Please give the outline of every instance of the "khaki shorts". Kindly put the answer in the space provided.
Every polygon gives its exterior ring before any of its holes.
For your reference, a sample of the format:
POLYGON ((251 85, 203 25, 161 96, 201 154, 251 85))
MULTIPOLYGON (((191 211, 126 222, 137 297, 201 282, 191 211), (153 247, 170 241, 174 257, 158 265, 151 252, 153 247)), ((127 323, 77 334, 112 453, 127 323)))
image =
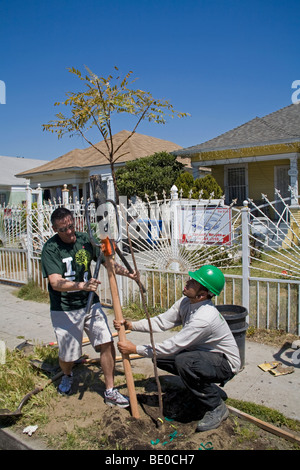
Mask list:
POLYGON ((70 311, 51 311, 51 320, 57 340, 59 349, 59 358, 65 362, 72 362, 78 360, 82 354, 82 346, 83 332, 86 333, 94 349, 99 345, 110 342, 113 340, 107 320, 107 318, 101 307, 100 303, 96 303, 92 307, 89 314, 86 316, 86 309, 82 309, 70 311))

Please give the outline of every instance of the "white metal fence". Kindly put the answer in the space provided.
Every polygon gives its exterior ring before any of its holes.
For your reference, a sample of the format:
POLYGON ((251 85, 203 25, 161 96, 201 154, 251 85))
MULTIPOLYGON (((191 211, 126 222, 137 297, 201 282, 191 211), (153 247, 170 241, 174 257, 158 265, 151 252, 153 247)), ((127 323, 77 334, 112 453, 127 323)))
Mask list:
MULTIPOLYGON (((245 306, 249 312, 249 324, 258 327, 281 329, 299 335, 300 331, 300 272, 298 208, 289 206, 277 193, 275 202, 271 202, 265 197, 264 203, 259 206, 248 200, 242 208, 237 208, 234 201, 227 207, 222 200, 204 200, 182 199, 173 186, 170 199, 150 201, 137 201, 128 205, 123 201, 119 207, 121 234, 120 249, 126 254, 129 264, 133 263, 128 247, 130 237, 143 284, 146 288, 146 297, 149 305, 166 309, 181 296, 187 272, 208 263, 217 265, 223 270, 226 280, 225 288, 220 297, 215 299, 218 304, 235 304, 245 306), (280 202, 281 210, 277 210, 276 201, 280 202)), ((78 201, 70 201, 66 190, 62 200, 43 203, 41 187, 34 191, 27 187, 27 207, 0 207, 0 280, 23 284, 32 279, 46 290, 47 284, 41 273, 40 256, 43 244, 53 234, 50 222, 51 213, 59 205, 67 206, 73 213, 77 230, 86 230, 84 205, 78 201)), ((137 284, 127 278, 117 276, 122 306, 132 302, 141 302, 137 284)), ((107 305, 112 305, 110 290, 105 269, 101 269, 99 294, 102 302, 107 305)), ((90 215, 93 222, 95 215, 91 204, 90 215)))

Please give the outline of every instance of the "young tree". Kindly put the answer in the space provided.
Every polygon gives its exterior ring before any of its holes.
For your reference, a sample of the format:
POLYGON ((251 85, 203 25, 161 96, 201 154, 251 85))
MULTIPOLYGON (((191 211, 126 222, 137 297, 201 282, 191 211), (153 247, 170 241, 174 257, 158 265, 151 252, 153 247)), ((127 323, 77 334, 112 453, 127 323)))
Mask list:
POLYGON ((146 120, 160 124, 165 124, 167 116, 186 117, 187 113, 175 111, 169 101, 156 99, 148 92, 131 88, 135 80, 131 80, 132 71, 128 72, 123 79, 118 73, 119 68, 115 67, 115 75, 110 75, 106 77, 99 77, 86 67, 88 74, 83 76, 80 71, 73 67, 68 69, 70 73, 74 74, 82 81, 85 88, 83 91, 66 93, 67 99, 63 102, 54 104, 70 106, 70 112, 68 116, 60 112, 55 115, 57 119, 43 125, 43 129, 57 134, 59 139, 66 134, 82 136, 86 142, 107 159, 110 165, 117 201, 119 197, 114 165, 123 154, 116 156, 124 144, 135 132, 142 120, 146 120), (130 135, 118 146, 114 148, 112 128, 112 115, 124 113, 134 116, 136 120, 130 135), (99 150, 95 144, 91 142, 87 136, 87 131, 93 127, 97 128, 106 145, 106 153, 99 150))
POLYGON ((156 193, 159 198, 161 198, 164 190, 169 190, 172 186, 179 175, 183 172, 184 165, 176 160, 176 156, 173 155, 166 152, 159 152, 150 156, 127 162, 123 167, 119 168, 116 172, 117 185, 121 194, 128 197, 137 196, 144 200, 146 192, 150 199, 154 199, 154 193, 156 193))

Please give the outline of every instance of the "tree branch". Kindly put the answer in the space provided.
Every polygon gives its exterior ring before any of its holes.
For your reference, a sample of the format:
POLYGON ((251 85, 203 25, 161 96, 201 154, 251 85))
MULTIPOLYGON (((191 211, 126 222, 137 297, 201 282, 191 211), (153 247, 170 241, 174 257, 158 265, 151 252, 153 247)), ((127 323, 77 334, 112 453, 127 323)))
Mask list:
POLYGON ((145 110, 143 112, 139 119, 134 128, 131 132, 129 136, 123 141, 115 151, 114 153, 117 153, 120 148, 134 135, 137 128, 140 123, 143 119, 151 105, 149 104, 145 110))
POLYGON ((90 141, 86 138, 84 134, 81 130, 82 129, 78 129, 78 131, 82 137, 83 137, 85 141, 97 151, 109 161, 110 161, 106 154, 99 149, 90 141))

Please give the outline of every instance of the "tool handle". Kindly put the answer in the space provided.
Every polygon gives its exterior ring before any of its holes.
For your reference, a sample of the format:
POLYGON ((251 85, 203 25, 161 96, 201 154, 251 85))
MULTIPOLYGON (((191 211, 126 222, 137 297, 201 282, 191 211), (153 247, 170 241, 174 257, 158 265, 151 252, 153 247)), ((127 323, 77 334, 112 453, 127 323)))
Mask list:
POLYGON ((48 380, 44 386, 38 386, 33 390, 26 394, 23 398, 18 407, 18 410, 21 410, 22 408, 29 399, 33 396, 44 390, 47 386, 54 382, 64 374, 62 373, 64 372, 60 371, 50 379, 48 380))
MULTIPOLYGON (((92 290, 89 294, 86 309, 86 310, 87 315, 90 311, 93 302, 94 294, 95 294, 92 290)), ((96 279, 97 279, 99 274, 101 263, 101 254, 100 254, 97 259, 97 260, 93 277, 96 279)))
MULTIPOLYGON (((122 309, 121 307, 114 269, 114 264, 111 256, 105 256, 107 270, 110 286, 114 311, 116 320, 119 321, 123 319, 122 309)), ((130 359, 128 354, 122 354, 123 364, 127 386, 129 394, 132 416, 135 418, 139 418, 139 414, 135 389, 133 377, 130 363, 130 359)), ((123 324, 118 332, 119 340, 124 342, 126 339, 125 328, 123 324)))
MULTIPOLYGON (((132 274, 134 271, 130 264, 129 263, 126 258, 120 250, 118 246, 116 244, 115 249, 115 250, 118 255, 121 259, 124 264, 130 273, 132 274)), ((141 286, 142 290, 145 294, 146 290, 142 283, 141 286)))

